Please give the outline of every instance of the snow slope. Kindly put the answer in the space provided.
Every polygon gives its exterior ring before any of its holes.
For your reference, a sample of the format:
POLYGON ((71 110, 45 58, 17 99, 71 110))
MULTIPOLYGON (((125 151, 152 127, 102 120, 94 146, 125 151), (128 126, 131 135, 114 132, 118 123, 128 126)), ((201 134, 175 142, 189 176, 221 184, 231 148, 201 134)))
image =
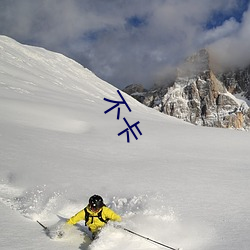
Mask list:
POLYGON ((7 37, 0 36, 0 196, 1 225, 0 249, 79 249, 102 250, 106 249, 137 250, 163 249, 162 247, 109 225, 102 232, 99 239, 91 244, 84 234, 85 229, 83 223, 68 230, 63 239, 51 239, 45 235, 37 220, 52 228, 59 220, 58 215, 67 218, 79 211, 87 204, 89 196, 96 193, 102 195, 107 205, 113 209, 123 217, 122 225, 131 230, 172 247, 180 247, 186 250, 209 250, 216 249, 225 250, 250 250, 250 200, 250 182, 249 149, 250 136, 248 132, 199 127, 194 126, 164 115, 142 105, 126 94, 122 93, 132 112, 121 106, 121 118, 116 120, 116 109, 104 114, 113 104, 102 99, 119 100, 117 89, 97 77, 91 72, 75 62, 61 55, 39 48, 22 45, 7 37), (142 136, 135 130, 138 140, 131 135, 129 144, 125 134, 117 136, 126 127, 123 116, 132 124, 138 121, 142 136))

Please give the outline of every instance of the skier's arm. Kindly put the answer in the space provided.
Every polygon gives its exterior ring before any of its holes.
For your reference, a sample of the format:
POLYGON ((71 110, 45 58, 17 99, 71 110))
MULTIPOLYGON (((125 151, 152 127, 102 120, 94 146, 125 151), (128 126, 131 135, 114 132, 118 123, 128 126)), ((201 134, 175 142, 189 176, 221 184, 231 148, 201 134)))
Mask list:
POLYGON ((105 208, 105 216, 106 218, 111 220, 114 221, 120 222, 122 220, 121 216, 117 214, 112 210, 106 207, 105 208))
POLYGON ((85 212, 84 209, 80 211, 69 219, 67 222, 67 224, 73 225, 80 221, 80 220, 84 220, 85 216, 85 212))

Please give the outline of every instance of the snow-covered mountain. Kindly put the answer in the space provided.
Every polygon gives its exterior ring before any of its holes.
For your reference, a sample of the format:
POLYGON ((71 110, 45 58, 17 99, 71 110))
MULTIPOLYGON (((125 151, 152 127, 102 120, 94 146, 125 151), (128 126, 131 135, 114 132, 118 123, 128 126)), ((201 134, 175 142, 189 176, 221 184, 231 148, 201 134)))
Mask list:
POLYGON ((120 116, 117 120, 117 108, 105 113, 114 104, 103 99, 121 101, 117 89, 97 77, 91 72, 65 56, 39 48, 22 45, 8 37, 0 36, 0 201, 1 221, 0 248, 5 250, 22 249, 44 249, 121 250, 142 249, 146 250, 163 249, 160 246, 122 230, 109 225, 102 231, 99 238, 92 244, 84 234, 84 222, 68 230, 62 239, 49 239, 35 220, 41 221, 52 229, 59 220, 58 215, 68 218, 84 207, 88 201, 89 196, 96 193, 102 195, 106 204, 122 216, 123 226, 145 236, 175 248, 180 247, 186 250, 210 250, 214 249, 227 250, 235 249, 248 250, 250 245, 249 235, 250 201, 249 141, 250 134, 242 131, 216 129, 194 126, 142 105, 124 92, 120 92, 132 111, 120 104, 120 116), (127 142, 127 133, 117 135, 127 128, 124 117, 130 125, 137 123, 142 135, 133 127, 137 140, 130 132, 130 143, 127 142))
POLYGON ((164 113, 181 119, 194 124, 213 127, 233 128, 249 130, 250 124, 250 109, 247 103, 250 103, 248 99, 250 87, 249 69, 222 72, 217 72, 213 67, 209 52, 204 49, 188 58, 177 70, 177 77, 171 86, 158 86, 148 91, 139 89, 132 85, 124 89, 124 91, 135 97, 139 101, 164 113))

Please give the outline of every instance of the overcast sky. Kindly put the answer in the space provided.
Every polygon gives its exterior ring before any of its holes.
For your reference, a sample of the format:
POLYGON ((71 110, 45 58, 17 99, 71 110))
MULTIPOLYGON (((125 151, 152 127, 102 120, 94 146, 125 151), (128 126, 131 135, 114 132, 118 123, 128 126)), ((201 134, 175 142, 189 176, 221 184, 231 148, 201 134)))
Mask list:
POLYGON ((103 79, 120 88, 132 83, 142 83, 147 87, 153 83, 164 78, 169 70, 175 66, 183 59, 201 48, 210 46, 217 55, 224 63, 250 63, 250 15, 249 0, 0 0, 0 34, 9 36, 22 43, 44 47, 50 50, 60 52, 74 59, 103 79))

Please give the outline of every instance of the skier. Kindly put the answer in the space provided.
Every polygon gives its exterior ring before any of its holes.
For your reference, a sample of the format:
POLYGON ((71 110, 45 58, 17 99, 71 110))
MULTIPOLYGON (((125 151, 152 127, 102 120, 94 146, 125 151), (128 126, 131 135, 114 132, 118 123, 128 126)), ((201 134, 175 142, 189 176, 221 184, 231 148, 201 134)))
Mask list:
POLYGON ((89 198, 89 203, 86 207, 70 218, 67 222, 67 224, 71 225, 75 224, 81 220, 85 220, 85 224, 89 229, 92 233, 92 238, 94 239, 97 235, 101 228, 105 226, 106 223, 110 220, 119 222, 121 221, 121 217, 112 210, 110 208, 106 207, 101 196, 97 195, 94 195, 89 198))

